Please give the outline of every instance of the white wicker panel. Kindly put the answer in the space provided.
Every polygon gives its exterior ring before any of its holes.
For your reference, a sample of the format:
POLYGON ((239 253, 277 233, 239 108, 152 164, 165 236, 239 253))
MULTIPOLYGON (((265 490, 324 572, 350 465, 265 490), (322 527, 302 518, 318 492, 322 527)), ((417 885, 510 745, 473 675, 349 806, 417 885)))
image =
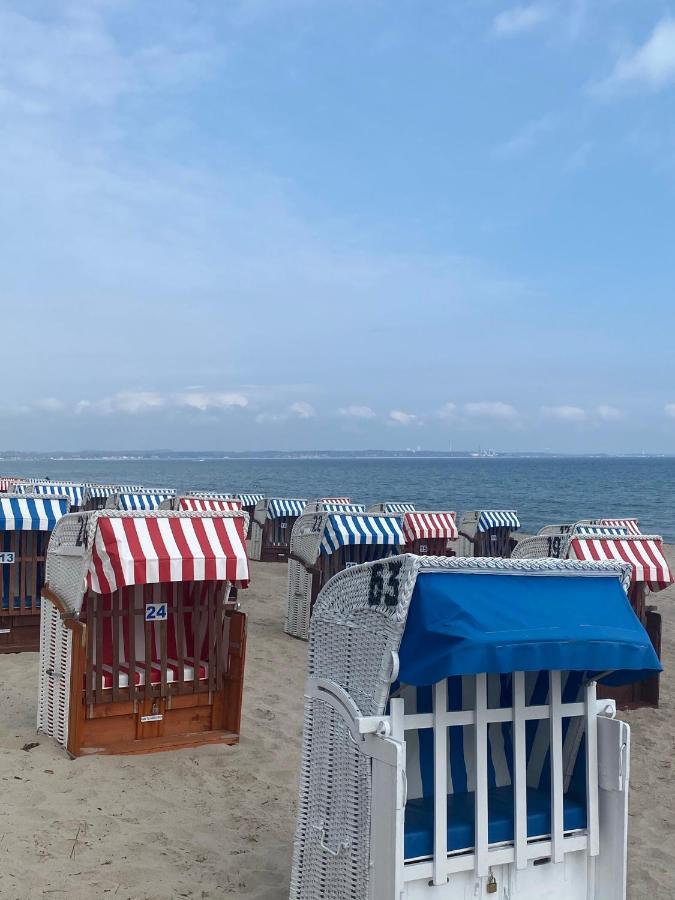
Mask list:
POLYGON ((69 711, 72 631, 66 628, 56 607, 47 599, 43 597, 41 609, 41 626, 39 668, 37 730, 54 738, 62 746, 67 747, 69 711))
POLYGON ((289 558, 288 567, 288 602, 285 629, 286 633, 292 636, 306 640, 309 636, 309 627, 312 586, 312 575, 302 564, 295 560, 289 558))

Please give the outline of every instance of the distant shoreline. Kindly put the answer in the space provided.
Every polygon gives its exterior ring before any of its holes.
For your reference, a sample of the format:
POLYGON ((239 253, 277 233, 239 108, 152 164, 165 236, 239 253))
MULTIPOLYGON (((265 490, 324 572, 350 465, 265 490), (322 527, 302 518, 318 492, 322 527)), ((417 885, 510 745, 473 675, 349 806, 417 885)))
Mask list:
POLYGON ((606 453, 518 452, 494 451, 488 452, 457 451, 453 452, 433 451, 388 451, 384 450, 362 451, 253 451, 249 452, 179 451, 81 452, 66 453, 62 452, 40 453, 9 451, 0 452, 0 464, 38 462, 183 462, 187 461, 200 462, 248 460, 280 461, 285 460, 319 461, 370 460, 384 461, 401 459, 410 460, 495 460, 534 459, 604 459, 674 459, 675 454, 655 453, 636 453, 610 454, 606 453))

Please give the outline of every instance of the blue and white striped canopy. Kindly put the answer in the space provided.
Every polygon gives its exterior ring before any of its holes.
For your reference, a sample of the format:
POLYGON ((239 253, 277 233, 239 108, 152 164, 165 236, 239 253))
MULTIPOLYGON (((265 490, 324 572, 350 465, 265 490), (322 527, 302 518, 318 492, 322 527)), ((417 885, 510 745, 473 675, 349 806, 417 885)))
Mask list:
POLYGON ((200 499, 223 500, 227 500, 234 499, 231 493, 216 492, 199 490, 188 491, 185 496, 200 499))
POLYGON ((630 533, 626 527, 619 527, 597 526, 581 524, 574 527, 574 534, 579 535, 599 537, 626 536, 630 533))
POLYGON ((256 506, 258 502, 264 499, 265 495, 263 494, 238 494, 234 495, 234 499, 239 499, 243 507, 247 507, 256 506))
POLYGON ((365 504, 345 503, 331 503, 325 502, 321 504, 321 510, 333 513, 339 512, 340 513, 365 513, 366 509, 365 504))
POLYGON ((173 494, 166 492, 160 493, 122 493, 117 496, 117 508, 121 510, 134 511, 152 511, 157 510, 162 502, 173 494))
POLYGON ((405 538, 403 534, 401 521, 394 517, 373 515, 352 515, 330 514, 325 524, 319 552, 324 555, 330 555, 340 547, 354 545, 370 545, 401 546, 405 544, 405 538))
POLYGON ((483 510, 480 513, 477 525, 477 532, 486 532, 494 528, 508 528, 512 530, 516 530, 520 528, 520 523, 516 511, 508 510, 483 510))
POLYGON ((306 499, 273 498, 269 500, 268 504, 267 515, 267 519, 273 519, 285 517, 296 517, 302 514, 307 503, 306 499))
POLYGON ((87 490, 85 496, 89 498, 94 498, 99 499, 108 497, 118 493, 135 493, 143 491, 143 485, 92 485, 87 490))
POLYGON ((34 493, 39 495, 50 496, 66 496, 70 500, 71 506, 81 506, 85 489, 83 485, 79 484, 68 484, 53 482, 34 484, 34 493))
POLYGON ((384 512, 388 514, 395 514, 415 511, 415 506, 413 503, 399 502, 386 502, 384 505, 384 512))
POLYGON ((69 512, 69 502, 65 499, 52 499, 32 497, 0 497, 0 531, 51 531, 61 517, 69 512))

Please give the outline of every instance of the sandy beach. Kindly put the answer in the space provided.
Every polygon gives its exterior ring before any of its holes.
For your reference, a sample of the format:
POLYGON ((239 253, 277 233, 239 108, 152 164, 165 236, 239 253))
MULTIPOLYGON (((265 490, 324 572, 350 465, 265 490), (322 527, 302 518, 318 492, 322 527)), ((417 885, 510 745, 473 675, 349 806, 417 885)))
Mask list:
MULTIPOLYGON (((10 898, 57 897, 78 898, 212 898, 236 896, 268 900, 284 900, 288 892, 302 723, 302 701, 306 645, 283 634, 287 569, 283 564, 252 564, 252 585, 241 597, 250 620, 241 744, 236 747, 212 747, 139 756, 70 759, 52 740, 35 733, 37 654, 0 655, 0 896, 10 898)), ((663 618, 663 662, 666 669, 661 684, 661 708, 621 714, 632 726, 631 816, 629 846, 629 899, 634 900, 664 900, 674 895, 675 849, 673 754, 675 747, 675 681, 673 674, 675 644, 675 587, 655 596, 663 618)), ((669 546, 669 562, 675 566, 675 551, 669 546)))

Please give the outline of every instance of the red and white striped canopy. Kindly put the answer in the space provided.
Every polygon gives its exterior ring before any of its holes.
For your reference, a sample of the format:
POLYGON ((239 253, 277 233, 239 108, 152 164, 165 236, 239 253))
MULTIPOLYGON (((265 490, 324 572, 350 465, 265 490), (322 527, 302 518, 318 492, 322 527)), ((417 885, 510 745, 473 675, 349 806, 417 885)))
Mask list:
POLYGON ((407 543, 415 540, 441 538, 452 540, 458 537, 458 531, 455 519, 455 512, 423 512, 422 511, 404 513, 403 528, 407 543))
POLYGON ((17 481, 16 477, 4 476, 0 478, 0 493, 10 492, 17 481))
POLYGON ((242 509, 242 505, 240 501, 235 499, 226 499, 204 498, 185 496, 178 497, 178 504, 177 509, 180 511, 213 511, 217 512, 228 511, 238 511, 242 509))
POLYGON ((640 534, 639 523, 637 518, 628 518, 616 519, 605 518, 598 520, 597 524, 608 527, 625 527, 630 534, 640 534))
POLYGON ((148 515, 99 517, 93 544, 90 566, 86 576, 87 587, 96 593, 107 594, 123 587, 141 584, 226 580, 245 587, 249 577, 242 517, 207 515, 202 517, 158 516, 148 515))
POLYGON ((641 535, 630 537, 604 537, 600 538, 584 537, 574 537, 570 543, 569 557, 581 560, 615 560, 630 563, 632 567, 632 582, 643 582, 653 591, 661 590, 671 584, 673 580, 668 564, 663 554, 661 538, 641 535))

